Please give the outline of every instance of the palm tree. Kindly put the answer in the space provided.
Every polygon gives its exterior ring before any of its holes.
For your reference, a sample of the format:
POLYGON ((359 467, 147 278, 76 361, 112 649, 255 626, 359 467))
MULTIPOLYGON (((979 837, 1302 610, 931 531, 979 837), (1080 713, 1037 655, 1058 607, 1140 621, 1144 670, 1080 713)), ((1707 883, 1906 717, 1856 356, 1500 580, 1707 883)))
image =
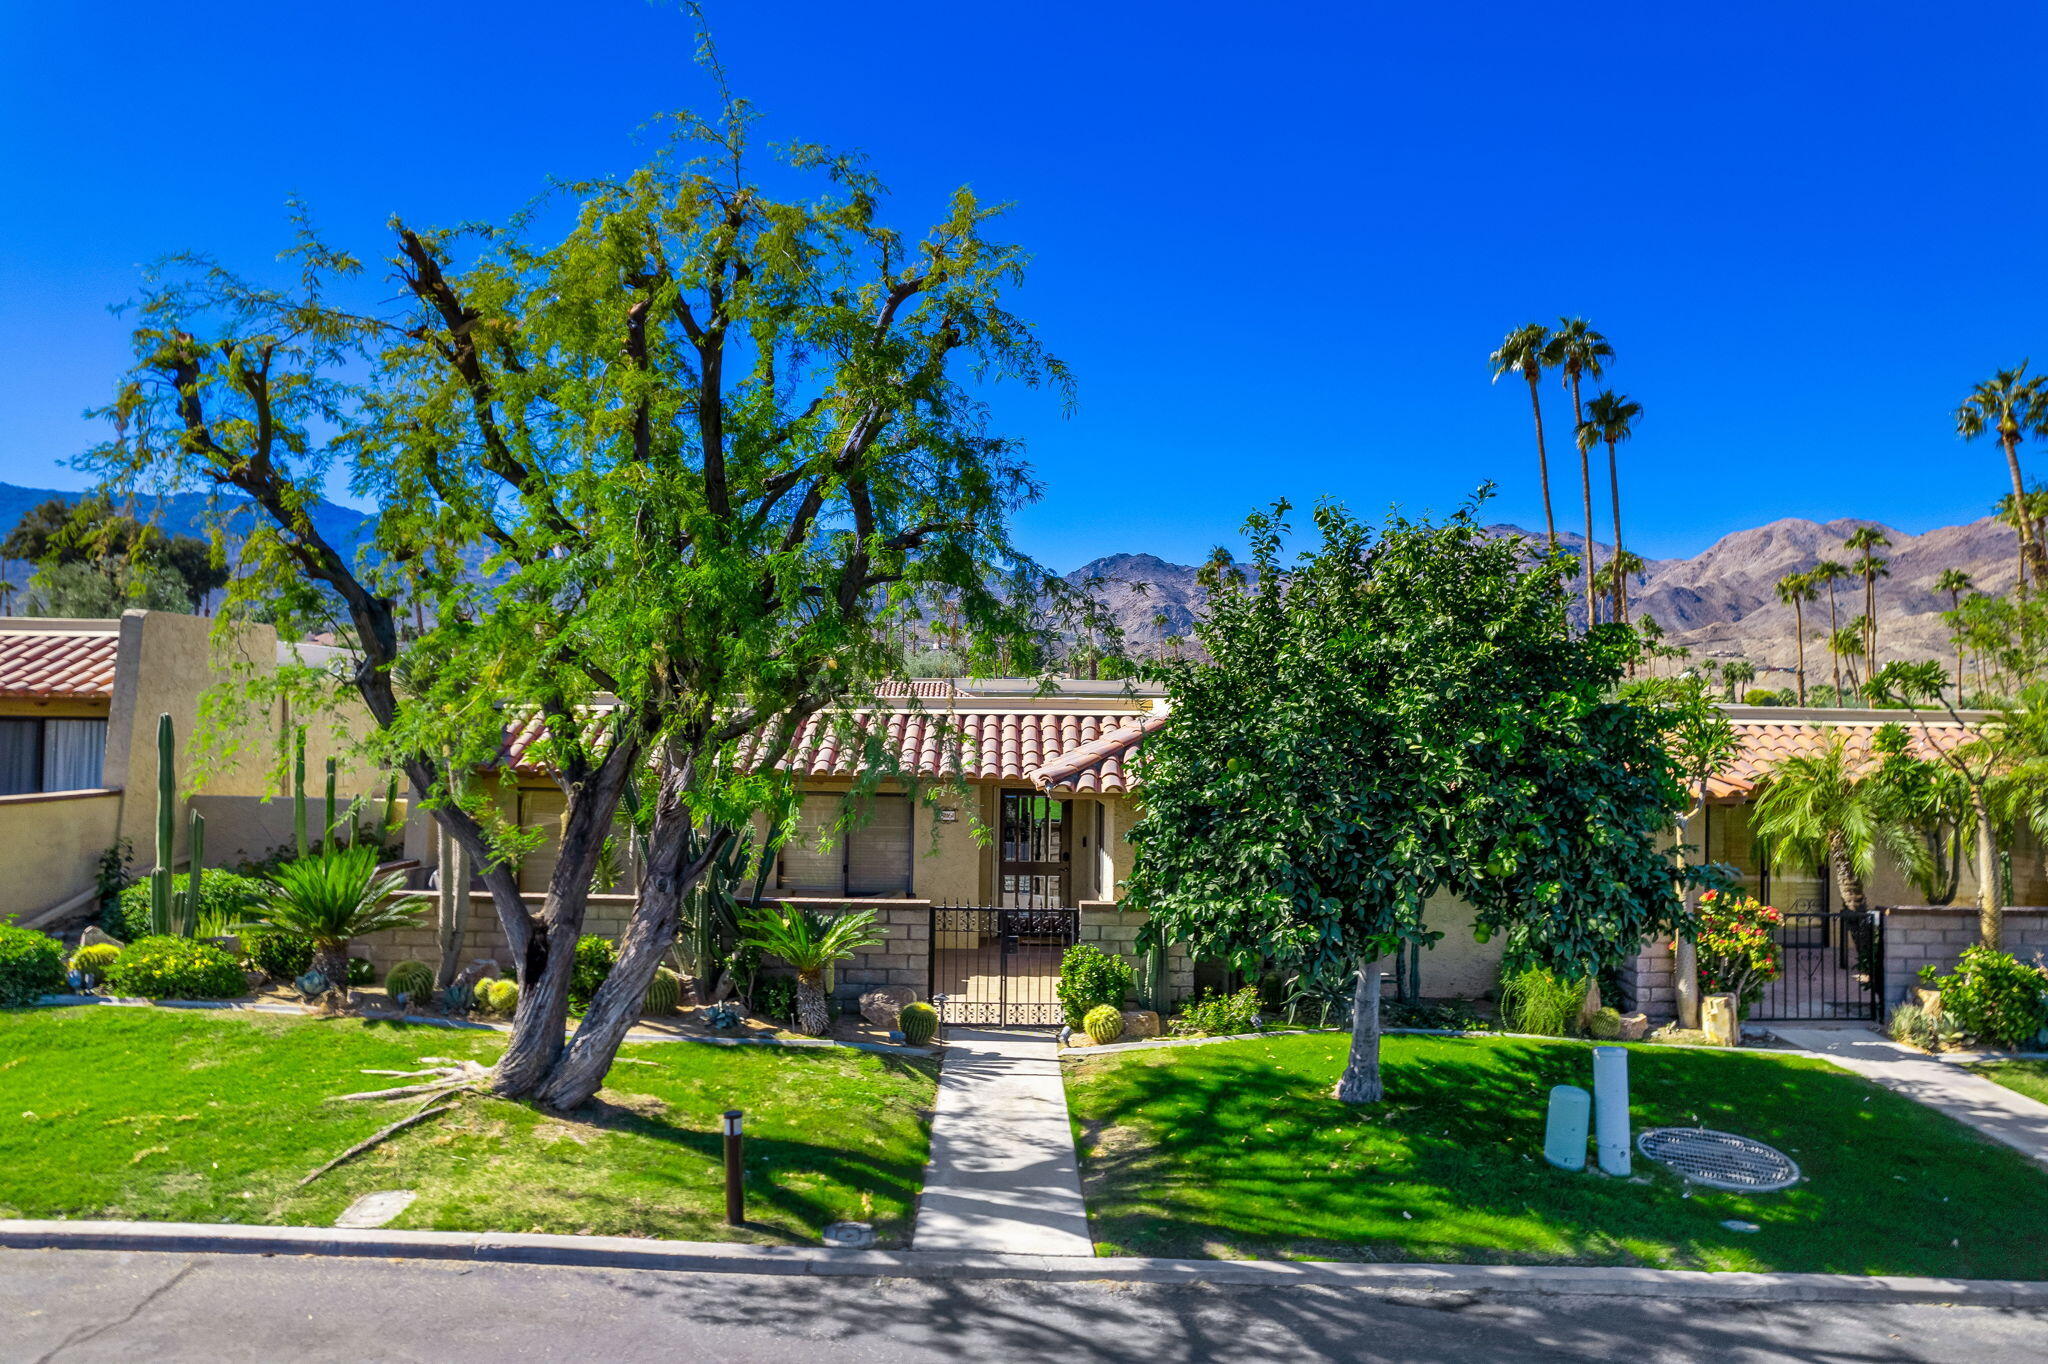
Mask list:
POLYGON ((1792 605, 1795 612, 1795 637, 1797 649, 1796 690, 1797 704, 1803 707, 1806 703, 1806 675, 1804 657, 1803 605, 1817 598, 1817 590, 1809 575, 1794 572, 1779 579, 1776 585, 1778 601, 1792 605))
MULTIPOLYGON (((1560 326, 1544 349, 1545 361, 1560 372, 1572 396, 1574 432, 1585 424, 1580 385, 1583 379, 1604 377, 1604 365, 1615 354, 1603 335, 1592 329, 1583 318, 1560 319, 1560 326)), ((1584 565, 1588 623, 1593 619, 1595 553, 1593 500, 1590 470, 1590 448, 1582 442, 1580 450, 1585 526, 1584 565)))
MULTIPOLYGON (((2048 424, 2048 394, 2040 377, 2026 379, 2027 360, 2014 369, 1997 371, 1990 379, 1977 384, 1955 413, 1957 432, 1967 442, 1994 430, 2006 457, 2015 507, 2025 507, 2027 498, 2017 449, 2027 431, 2038 433, 2048 424)), ((2042 547, 2026 517, 2016 518, 2023 559, 2036 583, 2048 582, 2048 548, 2042 547)))
MULTIPOLYGON (((1587 428, 1607 447, 1614 535, 1612 562, 1619 561, 1624 552, 1618 478, 1617 444, 1633 436, 1633 424, 1642 417, 1642 405, 1604 389, 1587 404, 1588 416, 1581 426, 1579 440, 1587 439, 1587 428)), ((1613 573, 1611 582, 1616 622, 1627 624, 1626 569, 1613 573)))
POLYGON ((1864 651, 1867 669, 1874 670, 1877 665, 1877 621, 1874 598, 1874 583, 1877 577, 1888 576, 1887 561, 1876 557, 1872 551, 1889 546, 1891 542, 1876 525, 1858 528, 1845 542, 1845 548, 1859 552, 1861 557, 1849 565, 1849 570, 1863 577, 1865 592, 1865 626, 1868 640, 1864 651))
POLYGON ((1835 880, 1845 911, 1860 912, 1867 908, 1864 883, 1871 874, 1879 846, 1892 850, 1901 846, 1896 826, 1884 816, 1882 793, 1849 770, 1845 737, 1837 732, 1823 752, 1784 758, 1767 772, 1751 818, 1754 834, 1770 846, 1773 866, 1782 871, 1826 865, 1835 880))
POLYGON ((1632 552, 1622 551, 1597 569, 1595 575, 1595 590, 1613 606, 1615 619, 1625 623, 1625 591, 1628 578, 1641 573, 1645 567, 1644 561, 1632 552))
MULTIPOLYGON (((1951 614, 1959 611, 1961 594, 1974 589, 1974 584, 1969 574, 1959 569, 1951 568, 1938 575, 1932 585, 1935 591, 1947 593, 1951 600, 1951 614)), ((1961 707, 1964 697, 1964 653, 1962 636, 1958 633, 1954 638, 1955 654, 1956 704, 1961 707)))
POLYGON ((2028 591, 2030 576, 2026 547, 2029 537, 2037 544, 2043 543, 2044 530, 2048 530, 2048 492, 2037 485, 2027 493, 2024 503, 2017 503, 2010 494, 2002 496, 1995 503, 1994 518, 2015 528, 2018 565, 2016 580, 2020 596, 2024 597, 2028 591), (2025 527, 2020 524, 2023 514, 2026 521, 2025 527), (2024 512, 2016 511, 2015 507, 2024 507, 2024 512))
MULTIPOLYGON (((1826 587, 1828 596, 1828 631, 1831 638, 1838 627, 1836 585, 1839 580, 1850 576, 1848 567, 1833 560, 1822 560, 1807 572, 1814 582, 1826 587)), ((1837 655, 1833 680, 1837 697, 1842 696, 1842 679, 1837 655)))
POLYGON ((1548 329, 1534 321, 1508 333, 1501 347, 1489 356, 1494 382, 1507 372, 1520 373, 1527 380, 1532 406, 1539 460, 1539 478, 1549 547, 1554 550, 1557 543, 1540 402, 1539 388, 1546 350, 1551 339, 1548 329))
POLYGON ((346 993, 348 975, 348 949, 353 939, 382 931, 413 926, 420 919, 420 907, 397 897, 406 887, 402 872, 378 872, 382 851, 374 841, 325 850, 284 864, 269 876, 269 893, 255 922, 234 927, 236 932, 267 929, 291 933, 311 940, 314 948, 312 970, 326 980, 328 993, 346 993))
POLYGON ((1738 658, 1726 662, 1722 668, 1722 676, 1726 689, 1726 699, 1732 703, 1738 699, 1738 689, 1744 689, 1756 679, 1756 668, 1746 659, 1738 658))
POLYGON ((742 912, 740 925, 742 943, 780 958, 797 971, 797 1027, 804 1035, 822 1036, 831 1022, 823 985, 825 971, 831 966, 883 941, 873 909, 832 915, 798 908, 762 903, 742 912))
MULTIPOLYGON (((1846 694, 1841 687, 1841 659, 1859 657, 1868 639, 1860 616, 1843 627, 1830 631, 1826 637, 1825 644, 1835 661, 1835 705, 1845 704, 1842 699, 1846 694)), ((1848 670, 1851 690, 1861 686, 1853 666, 1848 670)))

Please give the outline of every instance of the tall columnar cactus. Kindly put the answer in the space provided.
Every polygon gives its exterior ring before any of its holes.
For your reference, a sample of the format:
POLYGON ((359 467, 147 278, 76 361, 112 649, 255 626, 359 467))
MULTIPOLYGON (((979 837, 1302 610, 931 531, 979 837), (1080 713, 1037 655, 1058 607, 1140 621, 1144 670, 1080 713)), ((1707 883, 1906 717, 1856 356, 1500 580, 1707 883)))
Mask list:
POLYGON ((399 792, 400 778, 398 773, 394 772, 389 777, 382 815, 382 841, 387 848, 393 844, 401 826, 399 818, 399 792))
POLYGON ((177 936, 189 938, 196 936, 198 930, 205 842, 205 819, 198 811, 188 811, 188 843, 189 863, 188 886, 178 901, 177 936))
POLYGON ((295 844, 298 857, 305 858, 309 853, 305 791, 305 761, 306 737, 304 726, 299 726, 295 733, 295 750, 292 791, 295 844))
POLYGON ((325 764, 324 821, 322 840, 322 850, 330 851, 335 847, 337 819, 337 767, 335 758, 329 757, 325 764))
POLYGON ((152 934, 170 935, 175 929, 171 864, 175 854, 175 742, 173 721, 170 714, 162 713, 159 718, 157 738, 158 758, 156 828, 156 863, 150 874, 150 917, 152 934))

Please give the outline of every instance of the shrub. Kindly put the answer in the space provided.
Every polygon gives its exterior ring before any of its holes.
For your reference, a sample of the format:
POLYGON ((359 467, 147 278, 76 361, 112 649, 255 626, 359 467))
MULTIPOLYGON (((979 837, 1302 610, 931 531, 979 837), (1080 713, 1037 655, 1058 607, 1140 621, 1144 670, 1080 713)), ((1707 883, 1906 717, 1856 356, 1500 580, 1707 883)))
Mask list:
POLYGON ((70 969, 96 979, 103 978, 107 968, 119 955, 122 949, 121 945, 101 942, 81 947, 73 955, 70 962, 70 969))
POLYGON ((516 1012, 520 995, 518 981, 507 978, 487 978, 478 982, 473 996, 478 1007, 493 1014, 508 1016, 516 1012))
POLYGON ((234 998, 247 992, 243 971, 233 956, 211 943, 165 936, 146 937, 126 946, 108 970, 106 986, 116 994, 148 998, 213 999, 234 998))
MULTIPOLYGON (((209 868, 202 875, 199 914, 201 921, 213 925, 233 925, 251 918, 268 897, 269 885, 260 878, 209 868)), ((126 943, 151 935, 149 886, 146 879, 125 887, 108 905, 101 917, 101 929, 126 943)), ((173 894, 182 896, 189 884, 189 874, 173 875, 173 894)))
POLYGON ((1395 1000, 1382 1000, 1382 1020, 1385 1027, 1462 1031, 1488 1031, 1494 1026, 1491 1022, 1480 1017, 1469 1003, 1461 1000, 1416 1001, 1404 1003, 1395 1000))
POLYGON ((650 1015, 667 1015, 675 1013, 681 1001, 682 977, 668 966, 658 967, 648 987, 643 1002, 643 1013, 650 1015))
POLYGON ((1618 1010, 1612 1007, 1603 1007, 1595 1012, 1589 1020, 1587 1031, 1592 1038, 1602 1040, 1617 1040, 1621 1034, 1621 1016, 1618 1010))
POLYGON ((797 1004, 797 982, 794 977, 776 976, 757 980, 751 992, 750 1003, 755 1013, 762 1018, 785 1023, 793 1019, 797 1004))
POLYGON ((1082 1030, 1086 1013, 1099 1006, 1110 1006, 1120 1010, 1135 984, 1136 972, 1132 964, 1122 956, 1112 956, 1091 945, 1078 944, 1067 949, 1062 959, 1056 994, 1063 1008, 1068 1026, 1082 1030))
POLYGON ((1566 979, 1542 967, 1528 966, 1503 974, 1499 1011, 1503 1029, 1512 1032, 1548 1036, 1568 1036, 1575 1030, 1575 1022, 1588 994, 1584 982, 1566 979))
POLYGON ((431 1002, 436 976, 435 970, 424 962, 409 960, 396 964, 386 976, 386 991, 394 1000, 402 996, 410 1002, 419 1003, 431 1002))
POLYGON ((1939 1040, 1939 1029, 1936 1019, 1919 1006, 1908 1004, 1898 1008, 1887 1023, 1888 1034, 1893 1040, 1931 1051, 1937 1047, 1939 1040))
POLYGON ((369 985, 375 983, 376 973, 373 963, 363 958, 349 957, 347 969, 347 983, 351 986, 369 985))
POLYGON ((1083 1019, 1084 1030, 1090 1039, 1098 1045, 1104 1045, 1113 1042, 1124 1033, 1124 1020, 1120 1010, 1108 1004, 1103 1004, 1090 1009, 1083 1019))
POLYGON ((2041 970, 2008 954, 1979 945, 1963 950, 1955 973, 1941 981, 1941 1012, 1963 1033, 1984 1042, 2011 1047, 2027 1042, 2048 1025, 2048 978, 2041 970))
POLYGON ((923 1045, 929 1042, 935 1033, 939 1020, 937 1012, 929 1003, 914 1002, 905 1006, 900 1012, 899 1025, 907 1043, 914 1045, 923 1045))
POLYGON ((609 939, 587 934, 578 939, 574 951, 574 967, 569 993, 570 1005, 579 1011, 587 1007, 591 999, 607 977, 617 960, 617 948, 609 939))
POLYGON ((1783 951, 1774 934, 1782 925, 1782 913, 1750 896, 1707 891, 1700 898, 1696 941, 1700 981, 1703 993, 1727 993, 1737 996, 1739 1014, 1745 1014, 1760 999, 1766 985, 1783 974, 1783 951))
POLYGON ((1169 1029, 1177 1035, 1200 1036, 1232 1036, 1258 1031, 1262 1026, 1259 992, 1256 986, 1248 986, 1232 994, 1210 993, 1185 1005, 1181 1014, 1172 1021, 1169 1029))
POLYGON ((310 938, 298 934, 275 930, 251 929, 238 934, 244 958, 253 969, 260 970, 273 979, 290 982, 305 974, 311 968, 315 948, 310 938))
POLYGON ((0 923, 0 1006, 19 1006, 32 1003, 43 995, 62 992, 68 984, 62 947, 56 940, 36 931, 0 923))

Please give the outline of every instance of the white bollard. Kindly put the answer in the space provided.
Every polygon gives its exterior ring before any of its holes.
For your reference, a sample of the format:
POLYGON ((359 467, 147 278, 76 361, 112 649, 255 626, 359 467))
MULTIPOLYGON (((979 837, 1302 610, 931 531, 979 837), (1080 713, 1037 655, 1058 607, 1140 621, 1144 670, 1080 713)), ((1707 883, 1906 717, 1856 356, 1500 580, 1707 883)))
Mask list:
POLYGON ((1631 1173, 1629 1108, 1626 1049, 1616 1046, 1600 1046, 1593 1050, 1595 1135, 1600 1170, 1611 1176, 1626 1176, 1631 1173))

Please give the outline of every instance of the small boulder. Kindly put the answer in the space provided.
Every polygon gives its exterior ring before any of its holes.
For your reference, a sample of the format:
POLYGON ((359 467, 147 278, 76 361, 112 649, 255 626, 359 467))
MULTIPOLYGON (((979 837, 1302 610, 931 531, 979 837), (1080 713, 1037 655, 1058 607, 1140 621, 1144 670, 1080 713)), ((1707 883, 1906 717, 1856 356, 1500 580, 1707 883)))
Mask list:
POLYGON ((1133 1040, 1158 1036, 1161 1032, 1161 1022, 1157 1012, 1149 1010, 1123 1010, 1122 1015, 1124 1026, 1121 1040, 1133 1040))
POLYGON ((260 992, 269 979, 268 974, 260 970, 245 970, 243 974, 247 987, 248 993, 255 994, 260 992))
POLYGON ((874 1026, 892 1030, 899 1027, 901 1010, 907 1005, 916 1001, 916 992, 908 987, 898 986, 882 986, 863 993, 859 1000, 860 1013, 865 1021, 874 1026))
POLYGON ((1648 1035, 1649 1021, 1647 1015, 1640 1012, 1621 1015, 1619 1041, 1641 1041, 1648 1035))
POLYGON ((91 925, 84 929, 78 944, 81 948, 103 943, 125 948, 125 943, 100 929, 97 925, 91 925))
POLYGON ((459 971, 454 984, 456 989, 473 988, 484 978, 498 978, 501 974, 501 969, 495 958, 484 958, 473 961, 459 971))

